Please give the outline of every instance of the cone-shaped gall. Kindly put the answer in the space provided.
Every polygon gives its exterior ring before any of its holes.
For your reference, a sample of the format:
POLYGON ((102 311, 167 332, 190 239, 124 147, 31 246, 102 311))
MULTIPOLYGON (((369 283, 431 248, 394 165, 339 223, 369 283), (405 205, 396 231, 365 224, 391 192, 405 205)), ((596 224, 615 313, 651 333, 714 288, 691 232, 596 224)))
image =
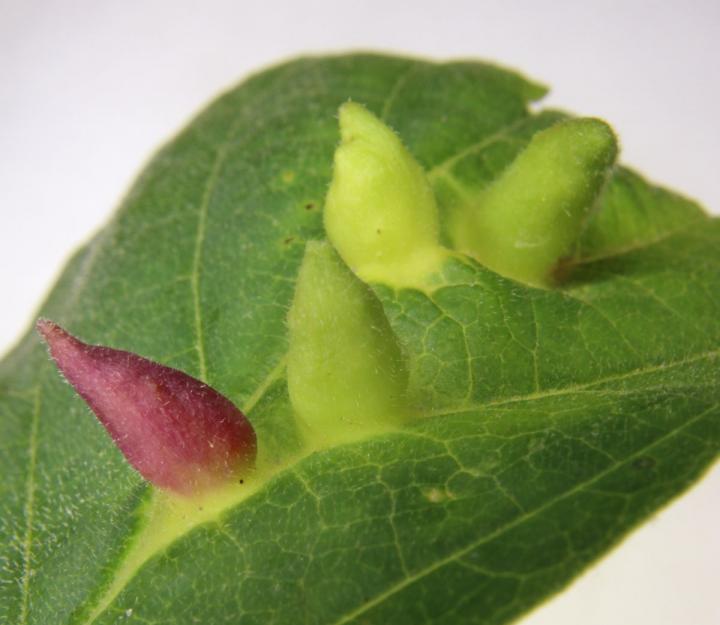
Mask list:
POLYGON ((299 274, 294 299, 288 317, 290 334, 287 369, 289 394, 294 409, 314 440, 321 440, 326 444, 354 439, 373 431, 391 428, 401 423, 407 415, 405 395, 408 375, 399 343, 386 318, 380 302, 371 290, 350 271, 330 245, 325 242, 308 242, 299 274))
POLYGON ((398 287, 422 285, 429 275, 439 270, 446 252, 439 244, 439 217, 434 195, 423 169, 389 127, 360 104, 349 102, 339 108, 341 142, 334 155, 334 172, 324 209, 324 223, 328 238, 348 266, 366 282, 378 282, 398 287))
POLYGON ((243 414, 225 397, 204 383, 178 370, 167 367, 126 351, 83 343, 49 320, 38 320, 36 327, 49 347, 50 353, 63 375, 90 407, 132 466, 147 480, 156 486, 185 496, 201 494, 237 479, 253 466, 256 454, 256 437, 253 429, 243 414))
POLYGON ((458 213, 449 228, 454 247, 475 257, 486 266, 503 275, 536 286, 551 286, 553 270, 562 259, 570 255, 612 169, 618 150, 616 138, 611 128, 602 119, 582 118, 561 122, 536 134, 528 145, 473 205, 458 213))

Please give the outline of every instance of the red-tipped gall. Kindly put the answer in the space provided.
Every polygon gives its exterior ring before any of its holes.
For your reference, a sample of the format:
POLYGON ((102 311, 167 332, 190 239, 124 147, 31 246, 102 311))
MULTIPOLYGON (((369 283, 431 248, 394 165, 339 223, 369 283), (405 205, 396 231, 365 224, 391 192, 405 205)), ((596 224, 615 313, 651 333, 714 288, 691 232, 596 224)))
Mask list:
POLYGON ((130 463, 143 477, 156 486, 187 496, 199 494, 237 479, 254 465, 256 453, 256 437, 252 427, 240 410, 221 394, 202 382, 178 370, 158 364, 130 352, 83 343, 53 322, 41 319, 35 326, 49 346, 50 353, 63 375, 90 407, 130 463))

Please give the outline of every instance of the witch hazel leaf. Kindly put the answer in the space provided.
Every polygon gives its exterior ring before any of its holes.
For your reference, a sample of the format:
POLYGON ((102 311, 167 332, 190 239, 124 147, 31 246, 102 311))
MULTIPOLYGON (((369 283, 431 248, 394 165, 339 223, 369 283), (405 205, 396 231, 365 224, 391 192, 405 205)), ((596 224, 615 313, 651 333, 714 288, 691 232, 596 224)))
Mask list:
POLYGON ((503 625, 559 591, 633 529, 697 480, 718 459, 720 410, 720 222, 613 163, 617 146, 611 130, 597 119, 556 126, 559 115, 527 110, 539 89, 513 72, 478 61, 440 64, 370 54, 298 59, 256 75, 212 104, 153 159, 105 231, 74 257, 42 309, 43 317, 73 319, 73 330, 108 335, 120 326, 146 354, 166 354, 179 369, 206 368, 252 422, 260 454, 252 471, 256 440, 245 419, 201 382, 135 355, 84 344, 48 321, 39 325, 68 380, 84 395, 136 468, 161 488, 139 488, 119 454, 108 454, 106 437, 55 374, 36 336, 28 335, 0 366, 0 622, 34 625, 114 625, 130 621, 184 625, 200 623, 503 625), (559 289, 553 276, 576 257, 559 289))
POLYGON ((90 407, 130 463, 143 477, 154 485, 185 496, 199 494, 237 479, 253 466, 256 454, 256 438, 252 427, 243 414, 225 397, 204 383, 176 369, 164 366, 129 352, 82 342, 51 321, 42 319, 35 325, 49 347, 50 353, 63 375, 90 407))

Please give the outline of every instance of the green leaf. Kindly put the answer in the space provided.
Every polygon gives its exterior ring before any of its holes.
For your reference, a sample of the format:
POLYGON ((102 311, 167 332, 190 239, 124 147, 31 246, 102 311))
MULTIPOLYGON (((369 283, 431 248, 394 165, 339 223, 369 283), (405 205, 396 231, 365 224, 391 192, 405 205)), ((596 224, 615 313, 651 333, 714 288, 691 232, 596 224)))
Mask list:
POLYGON ((372 285, 407 358, 414 418, 398 430, 322 449, 304 446, 288 397, 285 370, 288 336, 286 318, 306 241, 324 239, 321 212, 339 136, 335 112, 350 98, 388 122, 429 175, 443 217, 486 190, 537 132, 566 116, 553 110, 529 114, 527 105, 545 90, 511 72, 480 63, 437 64, 375 55, 299 59, 257 75, 218 99, 154 157, 110 223, 73 257, 41 311, 87 341, 126 349, 200 377, 231 398, 247 413, 258 434, 259 472, 241 497, 201 510, 176 504, 138 478, 81 401, 56 373, 37 337, 30 332, 0 365, 0 621, 45 624, 174 623, 312 624, 379 623, 506 623, 557 591, 644 519, 688 487, 717 459, 720 440, 720 226, 692 203, 619 167, 566 267, 563 288, 541 291, 502 277, 460 255, 446 262, 437 285, 427 291, 372 285))

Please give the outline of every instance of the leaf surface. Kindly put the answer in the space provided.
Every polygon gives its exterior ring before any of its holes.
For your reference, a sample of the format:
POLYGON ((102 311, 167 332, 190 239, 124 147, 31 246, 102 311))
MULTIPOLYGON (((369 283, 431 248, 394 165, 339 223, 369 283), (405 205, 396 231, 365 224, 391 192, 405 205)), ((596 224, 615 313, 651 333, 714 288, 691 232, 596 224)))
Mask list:
POLYGON ((218 99, 154 157, 108 225, 73 257, 41 311, 86 340, 126 349, 203 378, 245 410, 257 431, 262 476, 244 498, 186 529, 161 520, 158 495, 133 472, 79 399, 55 372, 37 338, 29 333, 0 365, 0 621, 25 623, 221 623, 506 623, 564 585, 650 514, 688 487, 717 459, 720 430, 719 354, 720 226, 692 203, 618 168, 570 263, 562 289, 545 292, 504 279, 464 257, 447 262, 441 282, 431 293, 373 285, 408 357, 415 421, 397 432, 311 453, 303 449, 288 400, 284 369, 287 339, 285 320, 305 242, 323 238, 321 211, 338 136, 336 110, 348 97, 366 105, 394 128, 428 173, 443 212, 481 193, 537 131, 565 116, 552 110, 530 115, 527 106, 545 90, 515 74, 481 63, 432 64, 408 59, 357 55, 294 61, 259 74, 218 99))

